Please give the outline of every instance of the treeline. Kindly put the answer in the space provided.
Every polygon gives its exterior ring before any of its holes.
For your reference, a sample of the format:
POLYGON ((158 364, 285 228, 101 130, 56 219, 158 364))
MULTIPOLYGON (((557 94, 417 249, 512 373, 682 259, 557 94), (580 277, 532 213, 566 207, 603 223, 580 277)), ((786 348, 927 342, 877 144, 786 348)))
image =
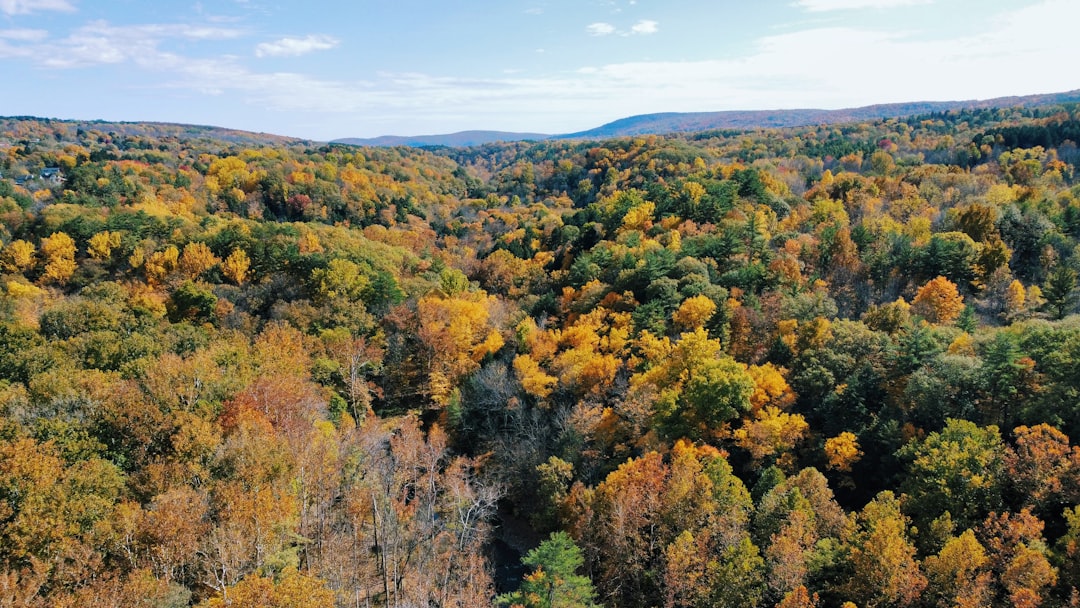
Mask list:
POLYGON ((11 606, 153 605, 352 606, 833 606, 1074 605, 1080 584, 1080 438, 1077 297, 1080 191, 1075 184, 1074 107, 977 111, 802 129, 420 150, 238 142, 168 126, 138 127, 6 119, 0 140, 0 600, 11 606), (496 545, 523 553, 527 576, 518 582, 496 577, 496 545), (1031 146, 1025 129, 1054 131, 1050 140, 1031 146))

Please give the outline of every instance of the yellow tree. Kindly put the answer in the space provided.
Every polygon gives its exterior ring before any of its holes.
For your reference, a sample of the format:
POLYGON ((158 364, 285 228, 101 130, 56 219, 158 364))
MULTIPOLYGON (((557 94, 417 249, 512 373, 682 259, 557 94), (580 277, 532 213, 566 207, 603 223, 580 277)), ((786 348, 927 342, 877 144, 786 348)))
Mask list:
POLYGON ((326 268, 318 268, 313 271, 311 279, 315 286, 315 302, 320 305, 328 303, 339 298, 351 303, 362 299, 371 289, 371 280, 359 264, 343 258, 335 258, 330 260, 326 268))
POLYGON ((846 472, 851 470, 851 466, 861 458, 862 454, 856 436, 849 432, 842 432, 838 436, 827 439, 825 443, 824 449, 830 468, 846 472))
POLYGON ((1026 291, 1022 283, 1018 280, 1014 279, 1009 285, 1005 294, 1005 306, 1007 315, 1014 315, 1022 310, 1026 302, 1026 291))
POLYGON ((751 420, 747 420, 742 427, 734 432, 736 443, 742 448, 748 451, 755 460, 760 460, 766 457, 788 451, 803 437, 808 429, 808 425, 803 416, 799 414, 788 414, 775 407, 768 406, 756 412, 751 420))
POLYGON ((479 369, 481 361, 488 355, 497 352, 504 344, 503 338, 493 323, 491 312, 497 304, 497 299, 482 292, 465 292, 452 297, 431 295, 421 298, 417 304, 417 310, 420 321, 418 335, 428 349, 429 394, 436 404, 446 405, 454 388, 463 377, 479 369))
POLYGON ((23 439, 18 441, 0 443, 0 481, 5 489, 0 508, 5 520, 0 527, 0 539, 3 543, 7 560, 12 563, 28 563, 32 556, 54 552, 53 547, 65 542, 74 531, 64 516, 62 480, 65 466, 51 443, 42 445, 31 439, 23 439))
POLYGON ((655 451, 625 462, 592 491, 576 494, 579 502, 573 529, 589 561, 593 563, 596 584, 611 605, 633 608, 663 605, 673 607, 696 606, 727 607, 755 605, 761 596, 763 563, 757 548, 750 540, 746 528, 752 505, 749 494, 719 451, 708 446, 697 447, 687 441, 677 441, 672 449, 669 463, 655 451))
POLYGON ((889 606, 908 606, 916 603, 928 581, 920 570, 915 558, 915 548, 908 536, 908 519, 901 513, 899 500, 890 492, 885 491, 864 507, 858 518, 859 526, 850 555, 853 576, 845 587, 860 607, 875 608, 889 606))
POLYGON ((73 239, 64 232, 55 232, 49 237, 42 239, 41 248, 45 263, 43 279, 62 285, 66 284, 76 268, 75 259, 75 244, 73 239))
POLYGON ((928 282, 919 289, 913 303, 913 309, 933 324, 950 324, 958 318, 964 307, 963 298, 958 292, 956 285, 944 277, 940 276, 928 282))
MULTIPOLYGON (((633 323, 630 312, 616 312, 602 306, 575 318, 570 325, 561 330, 557 329, 540 330, 530 318, 518 324, 517 331, 519 338, 528 349, 530 355, 538 364, 545 365, 550 372, 559 379, 560 384, 580 394, 594 393, 611 384, 624 360, 633 323)), ((574 296, 574 289, 568 288, 564 293, 564 300, 574 296)))
POLYGON ((716 305, 711 299, 704 295, 698 295, 685 299, 673 315, 672 319, 675 324, 681 328, 688 330, 692 330, 701 326, 713 316, 717 309, 716 305))
POLYGON ((155 251, 145 258, 143 268, 148 284, 153 285, 159 284, 171 273, 177 268, 179 260, 179 251, 174 245, 170 245, 162 251, 155 251))
POLYGON ((928 589, 929 600, 935 605, 944 608, 975 608, 991 604, 990 588, 991 576, 988 566, 989 561, 984 548, 977 540, 973 531, 969 529, 959 536, 949 540, 937 555, 928 557, 923 564, 931 584, 928 589))
POLYGON ((181 273, 188 279, 195 279, 214 266, 222 261, 216 257, 205 243, 196 242, 192 242, 185 245, 179 261, 179 268, 181 273))
POLYGON ((309 230, 303 230, 298 240, 298 246, 300 253, 305 254, 322 253, 324 249, 317 234, 309 230))
POLYGON ((87 253, 94 260, 103 262, 108 260, 111 256, 113 250, 121 245, 121 234, 117 232, 111 232, 107 230, 95 234, 91 236, 88 242, 87 253))
POLYGON ((21 239, 12 242, 4 249, 0 258, 0 265, 5 271, 12 272, 24 272, 34 266, 35 260, 36 247, 30 242, 21 239))
POLYGON ((335 595, 322 580, 300 572, 292 567, 286 569, 275 578, 252 574, 231 587, 224 589, 216 596, 200 604, 198 608, 223 608, 228 607, 261 608, 333 608, 335 604, 335 595))
POLYGON ((781 602, 777 604, 777 608, 815 608, 818 599, 816 593, 811 595, 805 586, 800 585, 785 595, 781 602))
POLYGON ((622 230, 627 231, 648 231, 652 224, 652 219, 655 212, 655 204, 651 202, 645 202, 630 209, 623 218, 622 226, 622 230))
POLYGON ((516 356, 513 363, 516 375, 524 390, 529 394, 542 399, 550 395, 554 386, 558 383, 558 379, 546 373, 532 357, 526 354, 516 356))
POLYGON ((216 196, 237 200, 243 200, 244 194, 251 192, 257 187, 260 176, 258 172, 249 171, 247 164, 243 159, 233 156, 213 160, 208 167, 205 184, 208 190, 216 196))
POLYGON ((750 365, 747 370, 754 382, 754 391, 751 397, 751 407, 756 411, 766 406, 771 405, 780 409, 785 409, 794 403, 796 395, 784 378, 786 371, 782 368, 778 368, 769 361, 762 365, 750 365))
POLYGON ((527 348, 532 358, 541 363, 549 362, 558 350, 561 332, 557 330, 541 330, 530 316, 516 326, 515 330, 521 340, 527 348))
POLYGON ((249 257, 243 249, 235 249, 226 259, 222 266, 222 271, 225 277, 237 285, 241 285, 247 281, 249 277, 249 271, 251 262, 249 257))

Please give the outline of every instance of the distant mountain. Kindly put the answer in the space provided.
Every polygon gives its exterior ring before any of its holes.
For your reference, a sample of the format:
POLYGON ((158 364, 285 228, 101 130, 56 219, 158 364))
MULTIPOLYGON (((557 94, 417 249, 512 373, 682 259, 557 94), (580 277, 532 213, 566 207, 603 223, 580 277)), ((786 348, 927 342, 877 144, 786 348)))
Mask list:
POLYGON ((451 134, 408 136, 384 136, 373 138, 347 138, 334 140, 330 143, 338 143, 363 146, 409 146, 413 147, 430 146, 469 147, 496 142, 500 142, 549 139, 552 135, 533 133, 519 133, 495 131, 469 130, 451 134))
POLYGON ((570 134, 554 135, 492 131, 465 131, 453 134, 412 136, 385 136, 365 139, 359 138, 338 139, 331 142, 365 146, 437 146, 466 147, 495 142, 554 139, 598 139, 639 135, 691 132, 719 129, 748 130, 766 128, 783 128, 822 124, 831 124, 908 116, 965 109, 1044 105, 1080 101, 1080 89, 1059 93, 1004 97, 994 99, 934 102, 930 101, 884 104, 835 110, 803 109, 644 114, 620 119, 593 129, 570 134))
POLYGON ((77 131, 99 132, 104 135, 130 137, 145 137, 159 139, 175 138, 180 141, 188 141, 201 139, 246 146, 265 145, 271 146, 310 143, 306 140, 290 137, 264 133, 257 133, 228 128, 188 124, 142 121, 73 120, 30 116, 0 116, 0 133, 16 132, 15 126, 20 123, 37 123, 53 130, 57 140, 74 138, 77 131))
POLYGON ((835 110, 807 109, 646 114, 621 119, 590 130, 554 137, 561 139, 597 139, 636 135, 702 131, 716 129, 744 129, 779 128, 862 121, 924 114, 932 112, 1001 107, 1030 106, 1080 101, 1080 89, 1067 92, 1024 96, 1003 97, 995 99, 936 102, 913 102, 877 105, 835 110))

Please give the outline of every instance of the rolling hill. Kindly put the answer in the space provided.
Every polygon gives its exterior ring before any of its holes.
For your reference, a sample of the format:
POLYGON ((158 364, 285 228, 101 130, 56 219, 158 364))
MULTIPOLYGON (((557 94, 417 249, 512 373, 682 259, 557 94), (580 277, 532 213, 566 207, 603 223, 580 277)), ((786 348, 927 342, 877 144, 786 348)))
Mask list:
POLYGON ((521 141, 549 139, 553 136, 547 134, 473 130, 449 134, 409 136, 395 136, 391 135, 372 138, 347 138, 335 140, 330 143, 338 143, 363 146, 409 146, 413 147, 432 146, 468 147, 503 141, 521 141))
POLYGON ((939 101, 924 101, 874 105, 862 107, 831 110, 821 109, 780 109, 776 110, 697 112, 683 113, 674 112, 647 114, 623 118, 586 131, 557 135, 492 131, 467 131, 446 135, 385 136, 367 139, 349 138, 334 140, 335 143, 369 146, 439 146, 466 147, 495 142, 552 139, 598 139, 639 135, 689 132, 719 129, 751 130, 765 128, 782 128, 821 124, 830 124, 899 117, 945 111, 999 107, 1030 106, 1072 102, 1080 102, 1080 89, 1067 92, 994 98, 985 100, 939 101))

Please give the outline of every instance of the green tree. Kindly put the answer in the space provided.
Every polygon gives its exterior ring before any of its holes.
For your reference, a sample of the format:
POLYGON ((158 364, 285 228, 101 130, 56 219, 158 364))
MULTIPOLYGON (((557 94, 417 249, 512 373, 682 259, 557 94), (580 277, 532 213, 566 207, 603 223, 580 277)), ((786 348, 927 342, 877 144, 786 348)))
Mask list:
POLYGON ((207 286, 198 284, 191 281, 185 281, 172 295, 167 305, 170 320, 177 322, 187 319, 208 320, 212 317, 218 298, 209 290, 207 286))
POLYGON ((655 416, 659 427, 670 437, 711 438, 722 424, 750 411, 755 384, 745 365, 724 354, 718 340, 710 339, 707 332, 700 328, 681 334, 679 341, 673 345, 667 338, 658 341, 643 334, 643 347, 652 363, 648 369, 632 378, 631 383, 635 389, 658 394, 655 416))
POLYGON ((691 371, 685 388, 684 397, 687 407, 683 412, 684 421, 689 424, 691 437, 705 435, 705 430, 737 417, 750 409, 750 399, 754 390, 753 380, 747 373, 745 366, 728 357, 705 361, 699 368, 691 371))
POLYGON ((1080 507, 1064 510, 1064 515, 1067 525, 1067 532, 1057 541, 1057 554, 1060 564, 1060 570, 1061 580, 1069 587, 1068 591, 1075 596, 1080 592, 1077 588, 1080 584, 1080 507))
POLYGON ((1001 423, 1004 428, 1011 428, 1010 406, 1022 398, 1025 384, 1023 376, 1028 369, 1014 338, 1007 333, 998 333, 986 347, 983 357, 984 380, 991 397, 991 405, 995 414, 999 414, 1001 423))
POLYGON ((370 290, 372 283, 362 267, 352 261, 340 258, 335 258, 329 262, 326 268, 317 268, 312 273, 312 280, 316 301, 320 303, 324 303, 337 298, 343 298, 350 302, 362 299, 370 290))
POLYGON ((957 284, 963 284, 974 279, 973 267, 977 256, 977 247, 972 238, 963 232, 948 232, 933 235, 924 250, 920 251, 917 258, 918 270, 922 276, 927 277, 942 276, 957 284))
POLYGON ((595 593, 591 580, 587 577, 576 573, 584 562, 581 550, 565 532, 560 531, 554 533, 538 547, 529 552, 522 560, 523 564, 532 568, 532 572, 525 576, 521 586, 517 592, 500 596, 496 599, 499 605, 526 608, 595 608, 595 593))
POLYGON ((1060 264, 1048 278, 1043 290, 1043 296, 1046 301, 1046 305, 1058 319, 1064 317, 1066 313, 1070 311, 1075 303, 1075 292, 1077 284, 1077 272, 1071 268, 1060 264))
POLYGON ((997 426, 980 427, 970 421, 949 419, 942 431, 929 434, 924 440, 911 443, 900 451, 900 455, 910 459, 908 474, 904 488, 910 498, 909 511, 921 522, 928 522, 948 511, 961 528, 970 528, 983 520, 989 512, 1001 507, 1005 449, 997 426))
POLYGON ((972 333, 977 329, 978 323, 974 307, 970 305, 966 305, 960 314, 956 322, 956 326, 967 333, 972 333))

